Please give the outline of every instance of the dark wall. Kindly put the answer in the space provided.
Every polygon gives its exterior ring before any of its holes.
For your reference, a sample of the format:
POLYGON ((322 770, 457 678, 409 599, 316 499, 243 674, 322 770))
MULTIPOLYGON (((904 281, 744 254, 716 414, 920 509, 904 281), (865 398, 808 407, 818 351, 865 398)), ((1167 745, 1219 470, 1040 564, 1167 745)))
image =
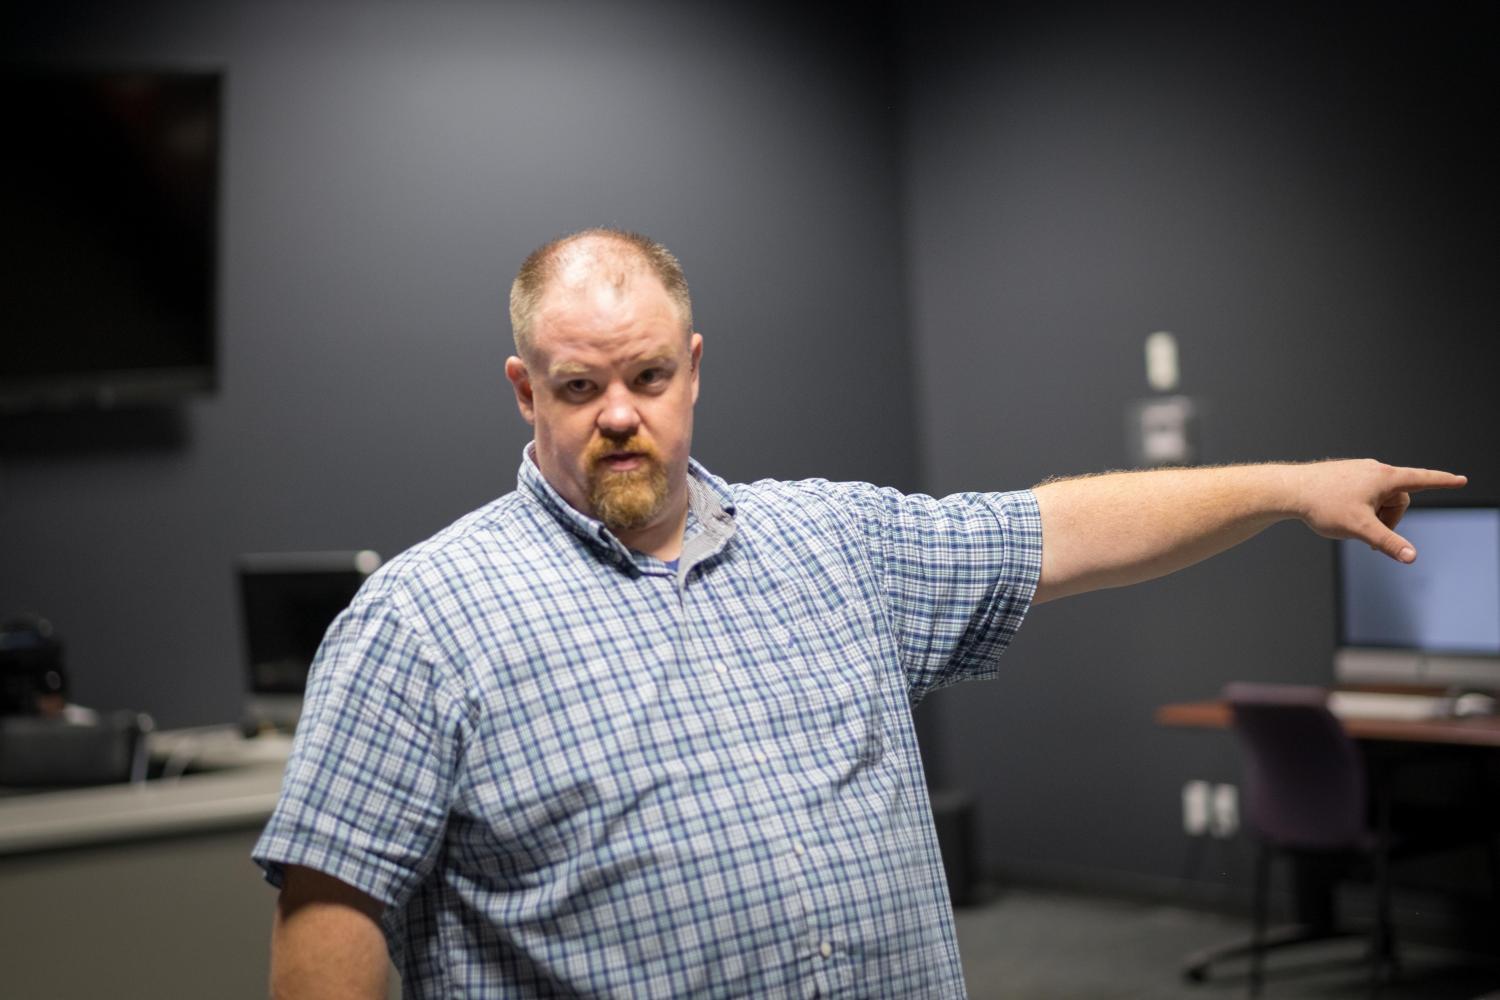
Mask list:
MULTIPOLYGON (((167 726, 233 719, 242 687, 230 564, 241 551, 370 546, 392 554, 511 485, 525 433, 503 381, 505 288, 526 250, 560 231, 601 222, 644 228, 684 257, 707 344, 697 452, 723 475, 856 477, 931 492, 1030 485, 1045 476, 1126 465, 1124 406, 1146 392, 1140 344, 1151 330, 1174 330, 1183 345, 1184 390, 1204 404, 1204 461, 1366 454, 1469 472, 1475 493, 1500 494, 1493 359, 1495 244, 1493 5, 1091 8, 1050 4, 982 14, 958 4, 907 7, 896 45, 870 20, 775 5, 464 3, 153 4, 89 13, 49 6, 9 16, 0 37, 29 58, 222 67, 228 73, 219 394, 168 413, 0 423, 0 612, 44 611, 68 638, 78 701, 148 708, 167 726)), ((1038 608, 1007 657, 1004 679, 937 696, 923 711, 939 778, 980 793, 984 862, 993 867, 1164 876, 1182 872, 1178 793, 1186 778, 1235 779, 1238 767, 1223 736, 1159 731, 1150 721, 1158 702, 1211 695, 1230 677, 1326 681, 1332 629, 1329 546, 1290 526, 1170 580, 1038 608)))
POLYGON ((76 701, 147 709, 169 727, 237 717, 243 683, 231 565, 239 552, 372 547, 392 555, 512 485, 526 431, 501 371, 510 346, 505 301, 512 273, 530 248, 559 233, 597 223, 639 228, 667 242, 685 262, 706 344, 697 455, 729 478, 819 475, 917 485, 897 214, 896 123, 885 39, 803 6, 648 3, 159 3, 6 6, 2 44, 24 59, 106 65, 218 67, 226 72, 220 325, 222 387, 215 396, 164 413, 5 421, 0 433, 0 613, 43 612, 66 638, 76 701))
MULTIPOLYGON (((1174 331, 1182 346, 1183 391, 1203 404, 1203 462, 1367 455, 1468 473, 1471 495, 1500 495, 1500 397, 1494 353, 1497 252, 1494 5, 1389 5, 1014 6, 999 15, 954 7, 908 19, 905 212, 926 486, 935 491, 1027 485, 1046 477, 1126 466, 1126 403, 1147 393, 1141 345, 1152 330, 1174 331)), ((1151 721, 1156 704, 1212 696, 1231 678, 1328 683, 1333 627, 1331 545, 1298 527, 1278 526, 1242 549, 1164 581, 1038 607, 1007 656, 1003 680, 939 695, 931 711, 942 778, 980 794, 983 854, 989 866, 1061 875, 1085 871, 1163 877, 1185 873, 1179 790, 1189 778, 1236 781, 1239 767, 1224 735, 1161 731, 1151 721)), ((1222 860, 1205 854, 1190 875, 1221 880, 1222 860)))

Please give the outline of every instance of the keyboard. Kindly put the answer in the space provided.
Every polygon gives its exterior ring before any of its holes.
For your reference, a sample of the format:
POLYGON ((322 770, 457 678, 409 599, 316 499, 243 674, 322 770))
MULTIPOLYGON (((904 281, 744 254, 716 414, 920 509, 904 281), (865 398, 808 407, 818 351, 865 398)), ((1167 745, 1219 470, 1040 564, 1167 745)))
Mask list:
POLYGON ((282 734, 270 733, 246 739, 237 726, 224 725, 150 733, 149 746, 154 760, 167 766, 169 771, 211 771, 269 764, 284 764, 290 751, 291 737, 282 734))
POLYGON ((1448 714, 1449 699, 1434 695, 1344 691, 1334 691, 1328 696, 1328 708, 1341 719, 1358 719, 1418 721, 1440 718, 1448 714))

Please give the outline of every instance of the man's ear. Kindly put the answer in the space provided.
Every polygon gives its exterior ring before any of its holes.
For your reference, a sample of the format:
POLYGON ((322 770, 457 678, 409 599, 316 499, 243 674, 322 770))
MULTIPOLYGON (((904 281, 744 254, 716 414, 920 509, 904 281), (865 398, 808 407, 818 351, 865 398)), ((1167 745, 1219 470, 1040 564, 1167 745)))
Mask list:
POLYGON ((690 339, 690 365, 692 380, 692 395, 693 403, 697 402, 699 390, 699 376, 701 369, 702 343, 702 335, 694 331, 690 339))
POLYGON ((510 356, 505 363, 505 372, 514 390, 519 411, 528 424, 534 425, 535 421, 534 394, 528 371, 524 363, 519 357, 510 356))

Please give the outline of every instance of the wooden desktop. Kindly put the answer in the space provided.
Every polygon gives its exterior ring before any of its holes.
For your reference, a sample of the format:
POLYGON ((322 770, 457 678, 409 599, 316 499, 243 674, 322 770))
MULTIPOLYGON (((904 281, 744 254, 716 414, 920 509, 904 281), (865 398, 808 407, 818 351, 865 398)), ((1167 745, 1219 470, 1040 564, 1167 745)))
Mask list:
MULTIPOLYGON (((1382 741, 1457 746, 1500 747, 1500 714, 1459 717, 1446 717, 1418 720, 1407 720, 1343 717, 1342 722, 1350 735, 1361 741, 1382 741)), ((1229 707, 1219 699, 1165 704, 1156 710, 1155 722, 1170 727, 1228 729, 1231 721, 1229 707)))

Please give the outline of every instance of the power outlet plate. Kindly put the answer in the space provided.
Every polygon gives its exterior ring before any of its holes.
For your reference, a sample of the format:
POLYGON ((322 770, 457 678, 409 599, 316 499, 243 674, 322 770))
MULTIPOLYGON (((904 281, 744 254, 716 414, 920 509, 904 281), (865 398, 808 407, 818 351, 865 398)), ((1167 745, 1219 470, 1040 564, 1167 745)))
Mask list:
POLYGON ((1211 786, 1209 782, 1201 780, 1192 780, 1185 783, 1182 790, 1182 818, 1184 832, 1192 836, 1202 836, 1209 831, 1211 819, 1211 786))
POLYGON ((1234 784, 1221 783, 1213 786, 1209 802, 1210 815, 1209 820, 1209 832, 1216 838, 1231 838, 1238 832, 1240 820, 1238 790, 1234 784))

